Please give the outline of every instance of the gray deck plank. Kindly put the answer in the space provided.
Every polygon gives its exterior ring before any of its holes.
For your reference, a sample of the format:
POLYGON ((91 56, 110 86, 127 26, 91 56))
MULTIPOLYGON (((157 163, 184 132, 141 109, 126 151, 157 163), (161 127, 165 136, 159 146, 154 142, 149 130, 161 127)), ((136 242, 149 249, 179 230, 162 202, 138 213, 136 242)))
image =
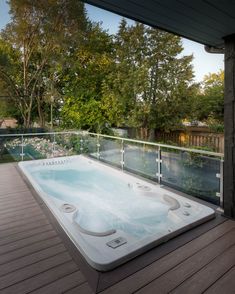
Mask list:
POLYGON ((54 237, 50 239, 43 240, 39 242, 34 243, 24 247, 8 253, 3 255, 1 255, 0 262, 0 264, 4 264, 11 261, 22 257, 41 250, 52 246, 57 244, 61 243, 61 239, 58 237, 54 237))
POLYGON ((44 272, 59 265, 63 264, 72 260, 70 256, 67 252, 63 252, 48 258, 44 260, 37 262, 15 271, 0 277, 0 289, 3 289, 20 282, 27 279, 44 272))
POLYGON ((9 220, 17 220, 23 218, 25 216, 36 213, 39 211, 41 212, 42 211, 40 207, 37 204, 29 209, 22 209, 15 211, 13 212, 15 213, 10 212, 3 214, 0 215, 0 224, 2 224, 9 220))
POLYGON ((235 290, 235 266, 231 269, 221 278, 203 293, 208 294, 234 294, 235 290))
POLYGON ((10 203, 4 204, 0 206, 0 213, 3 214, 6 212, 10 210, 11 212, 12 208, 14 208, 12 209, 18 210, 18 208, 23 208, 24 210, 24 208, 29 206, 36 203, 35 202, 33 199, 28 199, 21 203, 16 202, 15 201, 13 205, 13 203, 10 203))
POLYGON ((191 277, 185 281, 178 287, 171 292, 175 294, 188 293, 190 290, 190 294, 195 294, 204 292, 208 288, 213 284, 235 265, 235 245, 226 250, 219 256, 217 257, 211 262, 191 277))
POLYGON ((107 289, 101 293, 108 294, 117 294, 123 291, 125 293, 132 293, 147 284, 150 283, 160 276, 167 272, 179 264, 183 261, 210 244, 228 232, 235 227, 235 222, 227 221, 204 234, 194 240, 179 248, 146 267, 107 289))
POLYGON ((30 222, 29 221, 27 222, 23 225, 18 226, 14 224, 14 226, 7 228, 3 229, 5 230, 0 231, 0 238, 3 238, 10 235, 23 231, 25 231, 32 228, 40 226, 47 224, 49 224, 49 221, 43 216, 38 217, 32 218, 30 222))
MULTIPOLYGON (((27 201, 33 200, 33 198, 31 197, 22 195, 22 197, 19 197, 19 194, 18 197, 11 196, 14 194, 10 194, 10 198, 8 194, 8 197, 4 199, 0 199, 0 207, 4 207, 10 204, 11 203, 12 205, 12 202, 17 203, 19 204, 24 203, 27 201)), ((24 191, 27 192, 28 194, 28 191, 24 191)))
POLYGON ((50 239, 57 236, 57 233, 53 230, 48 230, 50 231, 43 232, 39 234, 32 236, 13 242, 9 243, 5 245, 0 246, 0 257, 1 259, 1 255, 17 250, 26 246, 28 246, 35 243, 49 239, 50 239))
POLYGON ((34 200, 31 195, 30 197, 30 192, 28 191, 24 191, 26 192, 22 192, 22 197, 19 197, 19 193, 17 197, 16 194, 8 194, 7 197, 3 198, 4 197, 0 198, 0 206, 3 207, 7 206, 10 203, 19 203, 19 204, 23 202, 23 203, 27 201, 32 201, 34 200))
MULTIPOLYGON (((17 221, 11 221, 0 225, 0 229, 3 234, 6 230, 8 231, 15 228, 25 226, 23 225, 28 225, 30 221, 29 220, 28 218, 23 218, 17 221)), ((35 221, 39 221, 45 219, 45 217, 43 213, 36 213, 32 218, 31 216, 31 220, 35 221)))
POLYGON ((5 215, 0 218, 0 228, 3 225, 16 222, 19 222, 20 220, 31 219, 35 216, 42 215, 43 215, 43 212, 37 207, 33 208, 29 209, 31 210, 25 210, 18 214, 16 213, 13 214, 15 215, 10 214, 9 216, 5 215))
POLYGON ((1 212, 1 215, 3 215, 7 214, 11 212, 13 216, 15 212, 20 211, 26 210, 31 208, 32 207, 38 206, 37 205, 37 203, 33 202, 32 203, 24 204, 23 204, 20 206, 15 204, 11 206, 13 207, 8 208, 1 212))
POLYGON ((52 226, 50 224, 47 224, 37 227, 21 232, 10 235, 3 238, 0 238, 0 246, 8 244, 16 241, 21 240, 25 238, 39 234, 46 231, 52 230, 52 226))
MULTIPOLYGON (((67 291, 84 283, 86 280, 84 276, 81 272, 82 271, 77 271, 73 273, 66 276, 51 283, 50 284, 31 292, 31 293, 36 294, 42 294, 61 293, 67 291)), ((80 292, 76 292, 78 293, 80 294, 80 292)))
POLYGON ((202 268, 221 254, 235 243, 235 230, 232 230, 232 234, 231 231, 224 235, 195 254, 194 254, 178 265, 160 277, 156 279, 135 293, 141 294, 146 293, 146 294, 153 293, 157 289, 161 293, 165 292, 167 293, 180 284, 189 277, 202 268))
MULTIPOLYGON (((87 282, 83 284, 73 288, 74 289, 69 290, 63 293, 68 294, 94 294, 94 293, 87 282)), ((120 292, 120 294, 122 294, 125 292, 120 292)))
POLYGON ((14 185, 12 185, 12 183, 7 184, 9 185, 5 184, 7 185, 2 185, 0 191, 0 199, 2 195, 3 196, 10 194, 16 193, 17 191, 20 192, 28 191, 28 187, 24 184, 26 183, 21 183, 14 185))
POLYGON ((15 260, 9 262, 2 265, 0 265, 0 277, 5 275, 9 273, 15 272, 16 270, 21 269, 29 265, 33 264, 42 260, 48 259, 48 258, 59 254, 66 251, 66 249, 62 243, 61 243, 45 249, 41 250, 31 254, 21 257, 15 260))
MULTIPOLYGON (((2 195, 0 198, 0 203, 4 202, 5 201, 10 201, 17 200, 19 201, 23 199, 33 199, 33 197, 30 191, 28 190, 26 190, 20 193, 18 191, 13 193, 2 195)), ((22 179, 21 180, 22 182, 22 179)))
POLYGON ((15 293, 20 294, 24 294, 32 292, 34 290, 38 289, 55 281, 56 280, 76 271, 77 271, 77 266, 73 261, 69 261, 67 262, 59 265, 32 277, 28 279, 24 280, 9 287, 1 290, 1 294, 11 294, 15 293))

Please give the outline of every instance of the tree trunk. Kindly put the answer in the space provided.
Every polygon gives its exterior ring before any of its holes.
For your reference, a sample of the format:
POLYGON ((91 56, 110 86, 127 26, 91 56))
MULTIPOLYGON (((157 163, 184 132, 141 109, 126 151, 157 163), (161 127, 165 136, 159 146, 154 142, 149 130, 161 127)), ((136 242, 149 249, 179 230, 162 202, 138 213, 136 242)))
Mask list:
POLYGON ((39 96, 37 96, 37 107, 39 120, 39 124, 41 128, 44 128, 45 126, 45 116, 43 111, 42 106, 41 100, 39 96))
POLYGON ((154 142, 156 140, 155 129, 149 129, 149 133, 148 138, 149 141, 154 142))

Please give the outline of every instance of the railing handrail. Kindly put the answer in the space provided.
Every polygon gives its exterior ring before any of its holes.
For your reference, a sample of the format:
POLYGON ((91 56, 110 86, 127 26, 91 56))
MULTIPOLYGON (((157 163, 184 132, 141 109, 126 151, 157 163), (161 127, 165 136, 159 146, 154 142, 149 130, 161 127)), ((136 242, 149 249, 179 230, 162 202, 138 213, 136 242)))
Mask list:
POLYGON ((0 134, 0 137, 11 137, 24 136, 41 135, 46 135, 63 134, 77 134, 78 131, 64 131, 60 132, 41 132, 37 133, 39 132, 31 133, 23 133, 7 134, 0 134))
POLYGON ((171 148, 169 149, 184 151, 194 153, 211 156, 222 158, 224 157, 224 154, 222 153, 215 152, 190 148, 175 146, 170 145, 166 144, 152 142, 141 140, 131 139, 123 137, 120 137, 102 134, 85 131, 63 131, 59 132, 51 132, 31 133, 26 133, 6 134, 0 134, 0 138, 3 137, 20 137, 25 136, 25 137, 29 136, 44 135, 74 134, 78 134, 89 135, 107 138, 114 139, 122 141, 137 143, 153 146, 161 147, 166 148, 171 148))
POLYGON ((83 132, 89 135, 95 135, 97 136, 109 138, 121 140, 131 142, 149 145, 153 146, 157 146, 161 147, 170 148, 172 149, 184 151, 196 153, 213 156, 223 158, 224 156, 224 154, 210 151, 195 149, 188 148, 184 147, 175 146, 159 143, 152 142, 140 140, 126 138, 122 137, 118 137, 109 135, 95 133, 87 132, 83 132))

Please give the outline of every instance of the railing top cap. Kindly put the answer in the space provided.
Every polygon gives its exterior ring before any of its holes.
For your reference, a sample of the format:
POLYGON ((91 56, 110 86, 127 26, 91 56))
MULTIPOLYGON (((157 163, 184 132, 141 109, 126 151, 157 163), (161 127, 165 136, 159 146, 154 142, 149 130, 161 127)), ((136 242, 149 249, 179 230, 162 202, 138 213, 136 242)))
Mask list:
POLYGON ((223 158, 225 154, 209 151, 196 149, 183 147, 175 146, 170 145, 166 144, 151 142, 140 140, 131 139, 127 138, 113 136, 101 134, 86 132, 85 133, 85 134, 109 138, 118 140, 130 142, 143 144, 147 145, 160 147, 167 148, 184 151, 201 154, 208 155, 216 157, 220 157, 223 158))

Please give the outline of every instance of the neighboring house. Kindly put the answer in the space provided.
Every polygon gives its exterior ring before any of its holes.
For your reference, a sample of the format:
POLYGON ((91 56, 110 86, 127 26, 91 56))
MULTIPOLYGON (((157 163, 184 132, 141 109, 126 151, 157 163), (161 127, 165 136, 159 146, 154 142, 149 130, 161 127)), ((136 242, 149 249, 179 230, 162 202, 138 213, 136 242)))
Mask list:
POLYGON ((1 118, 0 121, 0 129, 12 128, 16 128, 17 126, 17 120, 14 118, 1 118))

